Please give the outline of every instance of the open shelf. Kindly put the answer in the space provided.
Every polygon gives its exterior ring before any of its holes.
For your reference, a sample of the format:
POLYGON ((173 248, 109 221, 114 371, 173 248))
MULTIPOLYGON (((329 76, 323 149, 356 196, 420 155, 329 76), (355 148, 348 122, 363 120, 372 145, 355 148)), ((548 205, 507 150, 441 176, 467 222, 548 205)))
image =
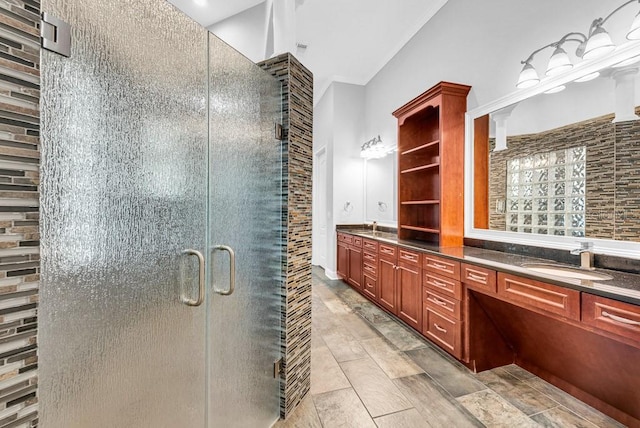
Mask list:
POLYGON ((411 230, 421 232, 431 233, 438 234, 440 233, 440 230, 438 229, 422 227, 406 225, 399 226, 403 229, 411 230))
POLYGON ((428 149, 437 145, 440 143, 440 140, 436 140, 431 142, 430 142, 411 149, 402 152, 401 155, 406 155, 419 151, 428 149))
POLYGON ((462 205, 464 166, 464 135, 466 100, 470 86, 445 82, 441 82, 392 113, 398 120, 398 239, 420 240, 443 246, 461 246, 463 242, 464 219, 462 205))
POLYGON ((418 201, 403 201, 402 200, 401 205, 436 205, 440 203, 440 201, 438 200, 420 200, 418 201))
POLYGON ((402 174, 410 173, 434 168, 439 167, 440 163, 439 162, 437 163, 433 163, 425 165, 423 165, 407 169, 401 171, 402 174))

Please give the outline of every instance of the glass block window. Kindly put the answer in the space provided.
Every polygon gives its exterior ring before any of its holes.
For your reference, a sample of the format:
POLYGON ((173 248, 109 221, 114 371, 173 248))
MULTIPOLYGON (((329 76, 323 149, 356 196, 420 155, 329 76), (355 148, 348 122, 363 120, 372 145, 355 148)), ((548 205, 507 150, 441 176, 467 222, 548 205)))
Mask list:
POLYGON ((507 161, 507 231, 562 236, 584 237, 585 233, 586 150, 586 145, 553 152, 543 153, 507 161))

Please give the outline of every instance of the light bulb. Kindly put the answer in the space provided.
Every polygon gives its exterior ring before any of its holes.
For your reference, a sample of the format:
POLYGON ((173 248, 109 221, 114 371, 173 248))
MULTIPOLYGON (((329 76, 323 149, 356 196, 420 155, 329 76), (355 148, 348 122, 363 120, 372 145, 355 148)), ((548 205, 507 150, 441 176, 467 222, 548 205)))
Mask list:
POLYGON ((527 88, 534 86, 540 81, 539 77, 535 69, 531 64, 527 62, 524 66, 519 76, 518 83, 517 81, 516 87, 520 89, 527 88))
POLYGON ((551 76, 559 74, 572 68, 573 66, 570 59, 565 50, 558 46, 555 50, 550 59, 548 65, 546 72, 546 76, 551 76))
POLYGON ((587 42, 583 59, 591 59, 599 57, 615 50, 615 46, 612 41, 608 33, 601 27, 597 27, 587 42))

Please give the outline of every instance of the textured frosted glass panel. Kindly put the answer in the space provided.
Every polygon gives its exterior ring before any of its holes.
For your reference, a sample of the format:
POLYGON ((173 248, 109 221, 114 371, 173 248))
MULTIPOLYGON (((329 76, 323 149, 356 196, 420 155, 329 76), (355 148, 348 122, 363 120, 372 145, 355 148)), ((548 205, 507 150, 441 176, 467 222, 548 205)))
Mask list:
MULTIPOLYGON (((209 411, 210 427, 267 427, 279 417, 279 383, 272 375, 273 363, 279 356, 282 260, 280 236, 282 199, 281 178, 281 142, 274 139, 274 123, 280 122, 281 84, 214 36, 210 35, 210 229, 210 245, 230 245, 236 252, 236 290, 231 296, 211 295, 209 311, 211 373, 209 411)), ((215 288, 224 289, 228 287, 228 255, 216 250, 210 272, 215 288)))
POLYGON ((207 172, 207 32, 162 0, 123 1, 45 0, 42 9, 70 23, 73 37, 71 58, 42 51, 42 278, 39 335, 41 425, 46 428, 103 427, 199 427, 205 424, 205 307, 191 308, 180 302, 182 292, 194 298, 197 263, 180 255, 185 247, 205 251, 207 172))

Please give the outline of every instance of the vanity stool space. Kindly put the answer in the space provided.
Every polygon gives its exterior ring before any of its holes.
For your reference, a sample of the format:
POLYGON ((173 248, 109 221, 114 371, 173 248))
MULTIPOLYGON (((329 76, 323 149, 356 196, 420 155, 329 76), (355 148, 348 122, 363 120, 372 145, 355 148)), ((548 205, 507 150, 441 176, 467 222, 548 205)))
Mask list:
POLYGON ((501 253, 469 247, 436 248, 418 242, 398 241, 391 233, 379 238, 367 230, 338 230, 338 244, 362 241, 362 267, 339 272, 340 277, 375 304, 396 317, 476 372, 515 363, 629 426, 640 426, 640 292, 637 298, 617 295, 606 287, 620 276, 626 281, 640 280, 640 276, 621 273, 602 286, 594 287, 588 280, 577 284, 548 278, 529 272, 518 266, 495 262, 501 253), (353 279, 353 272, 361 272, 361 279, 353 279))

